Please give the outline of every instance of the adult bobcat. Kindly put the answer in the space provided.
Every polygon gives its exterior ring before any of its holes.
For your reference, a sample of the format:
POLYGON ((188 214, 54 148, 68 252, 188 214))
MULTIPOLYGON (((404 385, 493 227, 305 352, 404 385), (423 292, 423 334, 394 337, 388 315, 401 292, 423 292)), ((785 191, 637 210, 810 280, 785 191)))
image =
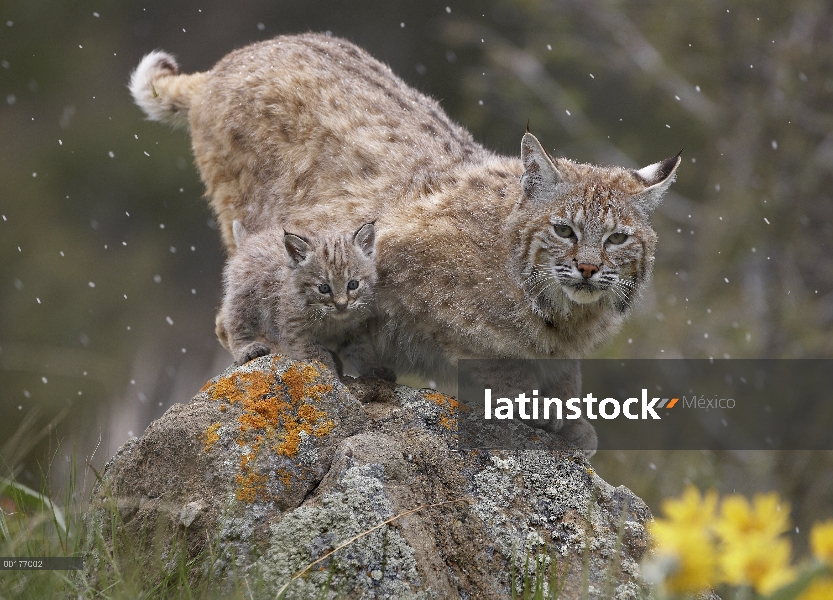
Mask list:
POLYGON ((377 305, 381 315, 375 323, 377 350, 389 368, 422 372, 436 378, 451 377, 459 358, 578 358, 586 355, 616 331, 651 272, 656 238, 648 217, 674 178, 679 156, 637 170, 589 165, 551 157, 530 132, 523 135, 520 160, 491 154, 443 112, 438 103, 406 85, 390 69, 344 39, 308 33, 256 43, 229 54, 208 72, 182 76, 173 57, 160 51, 147 55, 132 76, 130 88, 136 101, 152 120, 190 126, 195 156, 228 251, 235 251, 231 224, 236 218, 251 232, 277 226, 304 231, 347 231, 375 220, 377 235, 377 305))

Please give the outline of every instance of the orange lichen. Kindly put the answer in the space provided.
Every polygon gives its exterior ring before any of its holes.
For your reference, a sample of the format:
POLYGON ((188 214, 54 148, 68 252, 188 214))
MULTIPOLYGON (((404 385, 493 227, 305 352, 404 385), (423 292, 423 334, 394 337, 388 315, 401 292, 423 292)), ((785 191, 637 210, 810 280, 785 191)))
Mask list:
POLYGON ((227 405, 223 404, 221 406, 220 404, 219 410, 222 412, 226 412, 227 410, 227 405))
POLYGON ((317 418, 319 414, 324 415, 323 411, 320 411, 313 406, 308 404, 305 404, 298 408, 297 414, 299 418, 305 420, 309 422, 314 422, 317 418))
POLYGON ((292 403, 296 404, 302 401, 306 396, 313 396, 316 400, 320 400, 320 394, 327 392, 334 388, 330 385, 325 385, 319 384, 308 388, 306 384, 311 383, 322 375, 311 365, 304 365, 303 370, 298 369, 298 365, 292 365, 281 376, 281 380, 286 386, 286 390, 292 403))
POLYGON ((270 495, 265 487, 268 480, 268 475, 260 475, 254 472, 250 472, 244 475, 240 474, 236 476, 236 481, 239 486, 234 496, 240 501, 251 503, 258 499, 265 501, 270 499, 270 495))
POLYGON ((240 468, 241 472, 245 472, 249 468, 247 464, 256 457, 261 445, 263 441, 263 436, 257 435, 254 441, 251 445, 251 451, 242 455, 240 462, 240 468))
POLYGON ((238 388, 236 384, 237 378, 236 374, 229 377, 221 378, 210 388, 209 393, 214 401, 224 397, 230 403, 235 402, 242 393, 238 388))
POLYGON ((204 446, 204 451, 209 452, 213 446, 219 439, 218 429, 223 425, 219 422, 216 422, 209 427, 206 431, 203 436, 204 446))
POLYGON ((453 410, 467 409, 467 407, 463 407, 456 399, 438 392, 433 392, 425 394, 425 399, 441 406, 446 405, 453 410))
POLYGON ((439 425, 449 430, 456 430, 458 426, 457 417, 457 413, 461 410, 470 410, 466 406, 461 404, 454 398, 438 392, 430 392, 423 395, 425 399, 436 404, 444 409, 448 409, 448 413, 444 410, 440 413, 438 421, 439 425))
POLYGON ((291 489, 291 483, 292 473, 282 468, 278 468, 277 471, 278 477, 281 481, 287 490, 291 489))
MULTIPOLYGON (((203 389, 212 399, 221 401, 220 410, 227 409, 227 404, 239 403, 243 411, 238 418, 239 428, 235 442, 244 449, 239 464, 236 498, 244 503, 270 499, 267 485, 270 475, 258 475, 255 471, 256 458, 262 449, 282 456, 293 457, 298 453, 303 435, 322 437, 330 433, 335 425, 326 412, 314 406, 327 393, 333 390, 332 385, 320 382, 321 372, 310 364, 292 364, 279 378, 274 375, 278 360, 278 356, 272 358, 272 370, 233 374, 206 384, 203 389)), ((274 475, 289 489, 293 472, 279 468, 274 475)))
POLYGON ((441 415, 439 419, 439 424, 446 429, 450 430, 453 429, 457 429, 457 419, 452 417, 451 418, 445 415, 441 415))
POLYGON ((298 453, 301 441, 300 430, 296 429, 288 430, 283 441, 274 447, 276 453, 283 456, 291 457, 298 453))
POLYGON ((297 409, 296 418, 289 414, 283 415, 283 423, 285 434, 283 441, 274 448, 278 454, 291 457, 297 453, 301 442, 301 432, 319 437, 327 434, 333 429, 334 425, 327 417, 326 413, 309 404, 304 404, 297 409), (319 421, 324 421, 320 425, 316 426, 319 421))
POLYGON ((322 437, 330 433, 334 429, 335 425, 332 420, 326 420, 320 425, 311 432, 317 437, 322 437))
POLYGON ((332 386, 328 384, 316 384, 318 385, 305 386, 305 392, 306 396, 315 400, 319 402, 321 401, 321 396, 333 390, 332 386))
POLYGON ((253 413, 245 412, 237 419, 241 425, 240 431, 244 432, 250 429, 265 429, 267 426, 266 420, 262 416, 257 413, 253 413))
POLYGON ((275 379, 269 374, 258 371, 247 373, 236 373, 230 376, 221 378, 214 384, 209 383, 202 389, 209 393, 212 399, 217 400, 223 398, 232 404, 250 397, 258 398, 270 392, 271 386, 275 379))

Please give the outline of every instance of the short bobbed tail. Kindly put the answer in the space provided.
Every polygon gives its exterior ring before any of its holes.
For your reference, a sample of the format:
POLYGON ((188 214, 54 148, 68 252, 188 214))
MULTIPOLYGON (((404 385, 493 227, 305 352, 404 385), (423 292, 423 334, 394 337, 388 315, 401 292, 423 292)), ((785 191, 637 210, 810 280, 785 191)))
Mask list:
POLYGON ((187 127, 189 120, 188 114, 194 98, 201 88, 205 79, 205 73, 179 74, 179 65, 171 54, 157 50, 146 55, 132 74, 130 79, 129 88, 135 102, 145 113, 150 120, 158 121, 178 127, 187 127))

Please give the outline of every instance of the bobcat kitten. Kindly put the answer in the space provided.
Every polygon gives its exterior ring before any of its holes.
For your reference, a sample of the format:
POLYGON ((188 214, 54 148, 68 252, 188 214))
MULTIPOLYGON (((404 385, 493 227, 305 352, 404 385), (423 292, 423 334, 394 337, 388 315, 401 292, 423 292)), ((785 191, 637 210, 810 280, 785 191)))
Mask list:
MULTIPOLYGON (((356 346, 365 347, 367 335, 367 322, 372 315, 373 294, 377 279, 375 260, 375 225, 366 223, 354 233, 312 238, 272 229, 250 234, 239 221, 234 221, 233 232, 238 251, 229 259, 224 272, 225 294, 217 321, 218 337, 240 364, 273 351, 286 353, 295 358, 321 358, 320 347, 335 352, 344 351, 352 357, 356 346)), ((359 363, 356 367, 362 374, 378 371, 375 364, 359 363)))

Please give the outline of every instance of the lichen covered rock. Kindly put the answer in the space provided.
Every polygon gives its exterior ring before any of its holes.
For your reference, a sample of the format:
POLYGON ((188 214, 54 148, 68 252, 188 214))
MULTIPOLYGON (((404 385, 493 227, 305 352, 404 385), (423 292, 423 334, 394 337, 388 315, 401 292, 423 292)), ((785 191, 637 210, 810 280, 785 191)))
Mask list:
MULTIPOLYGON (((592 596, 635 598, 640 587, 636 565, 648 545, 644 524, 651 516, 645 504, 624 487, 614 488, 598 478, 580 450, 575 449, 507 451, 457 449, 456 431, 462 408, 454 399, 432 390, 418 390, 374 379, 340 381, 320 363, 298 362, 270 355, 229 370, 208 382, 189 404, 174 405, 138 439, 129 440, 107 464, 87 518, 91 541, 96 535, 111 547, 130 545, 132 559, 153 555, 170 558, 168 568, 177 568, 176 553, 184 554, 195 578, 213 577, 230 590, 245 579, 248 591, 264 597, 308 598, 315 597, 413 598, 501 598, 538 576, 547 587, 554 579, 542 572, 557 572, 563 598, 581 597, 585 585, 592 596), (114 537, 110 525, 113 510, 119 513, 114 537)), ((95 544, 90 543, 90 565, 95 564, 95 544)), ((165 574, 147 572, 151 580, 165 574)))

